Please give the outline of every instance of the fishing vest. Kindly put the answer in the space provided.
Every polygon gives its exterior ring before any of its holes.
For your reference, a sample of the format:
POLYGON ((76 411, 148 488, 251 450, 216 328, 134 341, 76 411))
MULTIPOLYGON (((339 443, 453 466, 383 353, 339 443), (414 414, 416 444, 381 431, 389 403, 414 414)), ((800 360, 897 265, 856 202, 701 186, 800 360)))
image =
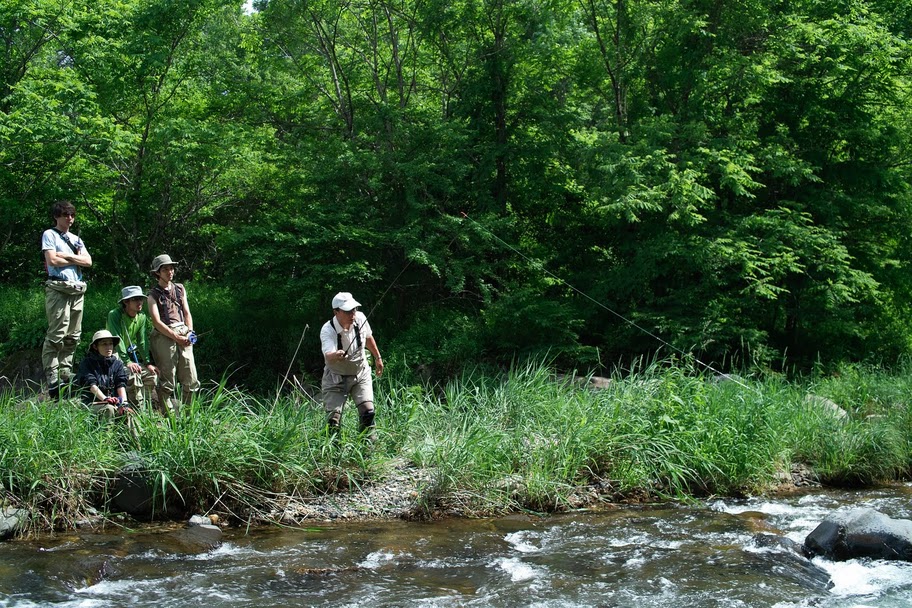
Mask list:
POLYGON ((345 351, 348 357, 340 361, 327 362, 327 368, 338 374, 349 376, 361 374, 368 367, 363 346, 365 338, 361 335, 363 328, 359 323, 353 323, 352 330, 354 334, 347 348, 343 340, 341 327, 333 317, 328 324, 336 334, 336 349, 345 351))

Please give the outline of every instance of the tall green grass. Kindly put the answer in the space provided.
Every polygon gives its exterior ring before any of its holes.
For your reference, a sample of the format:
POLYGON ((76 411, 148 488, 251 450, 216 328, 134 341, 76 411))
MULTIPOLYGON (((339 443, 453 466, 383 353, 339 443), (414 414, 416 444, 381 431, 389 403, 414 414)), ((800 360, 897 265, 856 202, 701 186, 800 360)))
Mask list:
POLYGON ((101 502, 106 488, 106 481, 117 470, 123 451, 122 436, 117 428, 103 423, 86 409, 64 403, 51 405, 20 399, 8 392, 0 396, 0 504, 27 508, 33 515, 32 526, 43 528, 71 527, 101 502))
POLYGON ((806 384, 806 393, 826 398, 839 405, 848 415, 841 420, 828 415, 822 409, 805 406, 796 410, 795 416, 801 423, 788 427, 796 460, 810 464, 825 483, 844 485, 864 485, 883 480, 907 478, 912 470, 912 367, 907 361, 890 371, 875 367, 858 365, 844 365, 834 374, 809 380, 806 384))
POLYGON ((355 412, 346 411, 342 441, 333 441, 326 434, 322 409, 303 392, 286 392, 271 398, 255 397, 222 384, 207 390, 177 418, 163 418, 151 411, 138 413, 136 437, 122 425, 97 419, 74 401, 38 404, 26 394, 8 392, 0 396, 0 501, 30 509, 36 528, 69 527, 93 508, 108 509, 113 480, 122 467, 139 465, 155 489, 156 517, 215 511, 238 521, 279 521, 291 499, 307 499, 377 481, 403 463, 426 468, 430 480, 420 489, 414 516, 431 516, 440 512, 480 515, 516 510, 553 511, 577 505, 580 488, 590 488, 608 500, 634 496, 677 497, 750 494, 767 490, 796 462, 806 463, 825 483, 863 485, 908 478, 912 469, 912 420, 908 400, 908 369, 893 374, 877 369, 851 368, 839 375, 789 382, 778 376, 729 380, 694 373, 679 362, 657 362, 613 377, 607 389, 591 389, 586 378, 558 377, 544 364, 517 365, 505 373, 473 369, 444 384, 415 384, 404 371, 391 369, 376 384, 379 442, 371 447, 357 437, 355 412), (810 394, 836 402, 846 413, 845 418, 806 398, 810 394))

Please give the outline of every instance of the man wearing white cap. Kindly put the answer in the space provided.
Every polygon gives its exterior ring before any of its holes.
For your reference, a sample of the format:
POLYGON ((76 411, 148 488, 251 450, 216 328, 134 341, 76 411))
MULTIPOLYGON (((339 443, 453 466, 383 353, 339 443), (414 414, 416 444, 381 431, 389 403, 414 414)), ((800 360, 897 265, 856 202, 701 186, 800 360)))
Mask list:
POLYGON ((126 367, 128 373, 127 394, 129 401, 138 407, 143 405, 147 397, 153 395, 156 387, 158 370, 151 362, 149 340, 152 324, 149 318, 142 310, 146 298, 140 286, 128 286, 123 288, 119 307, 111 310, 108 315, 106 327, 111 334, 121 338, 117 349, 119 357, 126 367))
POLYGON ((350 395, 359 412, 359 431, 371 439, 374 422, 373 388, 370 369, 364 349, 372 354, 377 376, 381 377, 384 367, 383 362, 366 316, 357 309, 361 306, 349 292, 339 292, 332 299, 333 318, 321 327, 320 338, 325 364, 321 386, 324 407, 330 432, 337 433, 340 427, 343 406, 350 395))

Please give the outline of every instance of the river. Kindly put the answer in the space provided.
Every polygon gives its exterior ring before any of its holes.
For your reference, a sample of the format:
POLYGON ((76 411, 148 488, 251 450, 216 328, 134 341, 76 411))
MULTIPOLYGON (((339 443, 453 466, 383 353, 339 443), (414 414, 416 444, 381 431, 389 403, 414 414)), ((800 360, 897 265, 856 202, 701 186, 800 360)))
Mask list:
POLYGON ((836 563, 816 558, 811 566, 781 549, 758 546, 756 533, 780 534, 800 543, 827 514, 839 509, 861 506, 874 508, 895 518, 912 519, 912 484, 862 492, 820 491, 790 497, 712 500, 697 504, 640 505, 543 517, 522 515, 493 519, 430 522, 316 523, 308 529, 228 529, 217 548, 196 548, 181 542, 169 527, 72 534, 38 540, 0 543, 0 607, 169 607, 402 606, 450 607, 476 606, 723 607, 912 607, 912 563, 856 561, 836 563))

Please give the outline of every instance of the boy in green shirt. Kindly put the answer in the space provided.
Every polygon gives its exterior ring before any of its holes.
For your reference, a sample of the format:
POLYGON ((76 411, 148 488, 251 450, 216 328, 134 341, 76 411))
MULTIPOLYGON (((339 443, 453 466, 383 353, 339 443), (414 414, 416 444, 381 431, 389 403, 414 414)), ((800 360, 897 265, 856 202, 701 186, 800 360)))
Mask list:
POLYGON ((120 307, 110 311, 107 320, 107 328, 113 335, 121 338, 118 345, 118 355, 125 365, 128 373, 127 393, 129 402, 140 408, 149 394, 154 399, 159 371, 150 359, 149 338, 152 326, 151 320, 142 310, 146 297, 139 286, 123 287, 120 307))

